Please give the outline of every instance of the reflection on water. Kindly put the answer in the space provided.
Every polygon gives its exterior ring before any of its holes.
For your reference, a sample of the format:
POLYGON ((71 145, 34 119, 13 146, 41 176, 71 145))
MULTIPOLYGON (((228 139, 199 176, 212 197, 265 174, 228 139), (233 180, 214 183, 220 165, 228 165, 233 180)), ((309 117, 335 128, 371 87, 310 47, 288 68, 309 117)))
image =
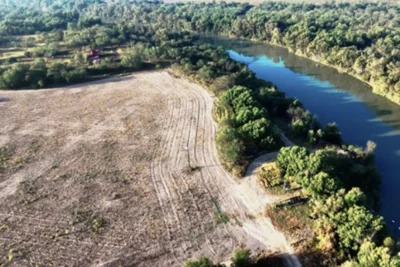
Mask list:
MULTIPOLYGON (((353 98, 358 99, 366 104, 378 116, 380 120, 388 123, 395 128, 400 131, 400 107, 384 98, 376 95, 371 92, 371 88, 357 79, 351 76, 343 74, 334 69, 299 56, 290 53, 287 49, 262 43, 243 41, 245 40, 230 39, 210 37, 203 37, 201 40, 219 45, 223 45, 225 48, 234 50, 239 53, 245 55, 245 59, 244 63, 249 64, 255 60, 267 58, 269 63, 277 63, 276 65, 267 64, 272 67, 285 67, 296 73, 305 74, 301 78, 313 85, 318 84, 319 87, 333 88, 340 90, 354 94, 353 98)), ((340 93, 340 91, 330 89, 329 93, 340 93)))
POLYGON ((336 122, 340 128, 345 141, 359 145, 364 146, 369 139, 377 143, 376 156, 377 165, 383 177, 381 188, 381 212, 396 235, 400 237, 400 208, 392 204, 400 202, 400 146, 400 107, 383 98, 372 93, 371 88, 353 77, 340 73, 336 70, 290 53, 286 49, 261 43, 256 43, 239 40, 226 39, 213 37, 203 37, 201 41, 222 45, 229 50, 230 55, 233 59, 247 64, 249 68, 255 72, 258 77, 272 82, 289 96, 298 98, 312 113, 316 114, 321 123, 336 122), (396 221, 393 225, 392 220, 396 221))

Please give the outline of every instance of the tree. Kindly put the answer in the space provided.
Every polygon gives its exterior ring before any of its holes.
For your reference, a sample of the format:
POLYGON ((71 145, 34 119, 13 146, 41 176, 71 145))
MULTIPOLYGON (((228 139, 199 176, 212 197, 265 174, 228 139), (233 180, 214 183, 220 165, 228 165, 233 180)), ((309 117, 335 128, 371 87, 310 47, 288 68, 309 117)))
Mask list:
POLYGON ((379 247, 374 243, 370 241, 365 241, 361 246, 357 256, 357 260, 353 261, 347 262, 342 266, 347 267, 395 267, 400 266, 400 254, 393 256, 391 255, 390 250, 386 247, 379 247))
POLYGON ((7 89, 15 89, 20 88, 25 86, 29 86, 29 84, 26 78, 27 75, 30 69, 30 65, 20 64, 14 64, 11 68, 5 71, 0 77, 0 88, 7 89))
POLYGON ((47 77, 53 84, 59 84, 64 82, 65 81, 64 74, 67 70, 67 65, 64 64, 60 62, 53 62, 48 66, 47 77))
POLYGON ((334 123, 330 123, 329 125, 328 123, 324 130, 323 137, 324 140, 329 143, 339 145, 343 142, 342 141, 340 130, 336 124, 334 123))
MULTIPOLYGON (((336 241, 337 245, 340 250, 350 254, 359 250, 361 244, 365 241, 373 238, 375 234, 382 230, 384 226, 383 217, 372 214, 366 207, 362 206, 365 196, 358 188, 354 188, 346 193, 346 190, 342 189, 338 191, 333 195, 321 203, 317 204, 314 209, 314 213, 317 217, 316 226, 330 225, 334 230, 337 239, 336 241)), ((319 227, 321 237, 325 235, 319 227)), ((330 231, 325 234, 329 235, 330 231)))
POLYGON ((138 70, 142 68, 143 63, 143 59, 141 54, 140 51, 137 50, 136 47, 131 47, 129 51, 122 57, 121 64, 124 67, 129 69, 138 70))
POLYGON ((239 133, 233 128, 229 127, 220 127, 217 133, 216 138, 216 143, 219 148, 218 150, 223 161, 223 162, 227 167, 230 170, 239 163, 243 156, 245 149, 243 142, 241 141, 239 133))
POLYGON ((277 157, 277 166, 285 171, 285 176, 295 176, 303 171, 307 169, 308 159, 309 153, 307 149, 303 147, 293 146, 295 147, 285 147, 280 150, 277 157))
POLYGON ((185 261, 184 267, 218 267, 212 261, 207 258, 203 256, 198 260, 190 260, 186 262, 185 261))
POLYGON ((315 175, 300 175, 296 181, 316 200, 320 201, 333 195, 339 188, 338 183, 336 179, 331 177, 326 173, 321 172, 315 175))
POLYGON ((249 249, 238 249, 233 253, 233 257, 232 260, 234 264, 235 267, 247 267, 251 266, 251 258, 250 260, 251 253, 249 249))
POLYGON ((369 238, 373 238, 374 234, 383 229, 384 222, 382 217, 375 216, 367 210, 367 208, 361 206, 355 205, 356 206, 349 207, 348 210, 343 211, 338 214, 336 219, 334 220, 337 226, 337 231, 339 238, 339 244, 341 248, 356 251, 358 250, 361 243, 365 240, 369 238))

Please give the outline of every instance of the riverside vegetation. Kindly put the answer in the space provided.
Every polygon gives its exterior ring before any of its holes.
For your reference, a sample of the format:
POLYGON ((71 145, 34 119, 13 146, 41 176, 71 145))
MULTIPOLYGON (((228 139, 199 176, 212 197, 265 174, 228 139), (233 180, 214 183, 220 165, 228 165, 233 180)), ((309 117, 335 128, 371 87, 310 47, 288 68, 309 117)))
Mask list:
MULTIPOLYGON (((104 3, 100 1, 71 2, 55 1, 21 1, 18 6, 0 5, 1 65, 0 87, 9 89, 36 88, 79 82, 112 74, 172 65, 184 75, 202 84, 217 96, 213 115, 219 126, 216 139, 218 151, 225 168, 238 177, 242 176, 250 160, 262 153, 275 151, 283 146, 280 136, 282 129, 305 147, 281 148, 270 185, 300 186, 302 195, 311 198, 306 204, 313 226, 313 234, 304 249, 321 252, 320 261, 327 265, 364 266, 399 266, 400 260, 395 243, 388 235, 382 218, 372 210, 378 207, 379 177, 374 164, 372 142, 364 149, 342 143, 339 128, 335 124, 320 125, 298 100, 288 98, 270 83, 260 80, 242 64, 233 61, 222 47, 215 48, 209 45, 197 45, 191 31, 220 33, 259 39, 289 47, 295 51, 343 68, 347 72, 357 74, 357 69, 362 70, 364 80, 372 84, 378 83, 380 90, 396 99, 400 90, 398 60, 398 8, 390 5, 364 4, 316 5, 269 3, 256 7, 245 4, 165 4, 149 1, 130 3, 104 3), (360 14, 364 25, 376 25, 362 29, 358 20, 351 21, 347 13, 360 14), (87 54, 88 49, 99 54, 95 59, 87 54), (320 150, 310 153, 308 149, 316 147, 320 150), (369 13, 378 14, 375 19, 369 13)), ((266 213, 279 215, 282 211, 270 209, 266 213)), ((189 266, 213 266, 211 262, 207 265, 200 263, 189 266)), ((199 261, 209 262, 204 258, 199 261)))
MULTIPOLYGON (((169 31, 186 30, 204 33, 214 33, 260 40, 286 47, 292 52, 335 67, 342 71, 349 73, 370 84, 374 92, 384 96, 400 105, 400 6, 388 3, 342 3, 338 4, 326 3, 322 5, 268 2, 255 6, 237 3, 193 3, 164 5, 157 1, 148 1, 142 4, 136 3, 135 5, 119 3, 113 5, 105 4, 100 1, 86 1, 80 4, 66 3, 59 1, 50 2, 47 12, 39 12, 40 1, 22 1, 20 5, 25 8, 15 11, 10 11, 10 6, 4 4, 0 11, 0 17, 4 18, 0 25, 0 44, 15 40, 10 36, 32 34, 39 31, 44 32, 56 29, 70 30, 65 47, 76 48, 83 45, 104 46, 137 40, 128 38, 146 30, 146 38, 153 36, 147 27, 155 29, 165 28, 169 31), (115 23, 118 27, 108 27, 115 23)), ((35 55, 54 55, 63 37, 63 33, 57 33, 59 41, 48 39, 45 46, 32 50, 35 55)), ((32 35, 23 40, 23 46, 32 45, 32 35)), ((26 51, 28 56, 30 51, 26 51)))
POLYGON ((381 3, 340 3, 308 4, 273 2, 266 2, 256 6, 244 3, 197 3, 189 3, 171 6, 167 8, 154 11, 156 16, 161 12, 178 27, 201 33, 211 33, 257 40, 282 46, 297 54, 336 68, 340 71, 350 74, 369 84, 372 88, 373 92, 386 97, 395 103, 400 104, 400 8, 399 4, 381 3))

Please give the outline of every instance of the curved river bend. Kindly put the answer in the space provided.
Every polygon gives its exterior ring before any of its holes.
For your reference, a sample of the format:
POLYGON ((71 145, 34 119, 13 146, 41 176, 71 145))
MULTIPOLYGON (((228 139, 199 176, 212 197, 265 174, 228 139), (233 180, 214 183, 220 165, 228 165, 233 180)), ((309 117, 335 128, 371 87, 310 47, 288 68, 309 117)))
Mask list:
POLYGON ((324 124, 335 121, 340 127, 344 141, 364 147, 369 139, 373 141, 378 145, 375 151, 377 166, 382 176, 381 193, 381 206, 380 213, 384 218, 396 237, 400 237, 400 107, 383 98, 372 93, 370 88, 360 81, 348 75, 340 73, 334 69, 314 62, 305 58, 294 55, 283 48, 260 43, 228 39, 214 36, 210 37, 201 37, 201 42, 213 43, 224 46, 229 52, 232 59, 247 64, 249 68, 256 73, 257 77, 272 82, 289 97, 296 97, 304 104, 305 108, 316 114, 320 122, 324 124))

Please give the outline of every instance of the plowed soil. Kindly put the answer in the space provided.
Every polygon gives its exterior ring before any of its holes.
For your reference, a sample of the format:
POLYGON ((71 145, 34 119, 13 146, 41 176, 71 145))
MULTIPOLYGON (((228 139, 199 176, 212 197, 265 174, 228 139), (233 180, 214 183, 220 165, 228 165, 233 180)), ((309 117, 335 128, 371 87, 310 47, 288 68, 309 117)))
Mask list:
MULTIPOLYGON (((235 248, 242 246, 274 252, 292 253, 284 236, 275 230, 262 214, 266 203, 274 200, 265 195, 251 175, 241 183, 234 180, 220 165, 214 143, 215 126, 212 117, 213 98, 201 87, 163 71, 159 72, 147 72, 70 87, 33 91, 0 91, 0 265, 13 266, 181 266, 186 259, 203 255, 219 261, 228 259, 235 248)), ((284 257, 289 266, 299 266, 297 259, 290 255, 284 257)))

